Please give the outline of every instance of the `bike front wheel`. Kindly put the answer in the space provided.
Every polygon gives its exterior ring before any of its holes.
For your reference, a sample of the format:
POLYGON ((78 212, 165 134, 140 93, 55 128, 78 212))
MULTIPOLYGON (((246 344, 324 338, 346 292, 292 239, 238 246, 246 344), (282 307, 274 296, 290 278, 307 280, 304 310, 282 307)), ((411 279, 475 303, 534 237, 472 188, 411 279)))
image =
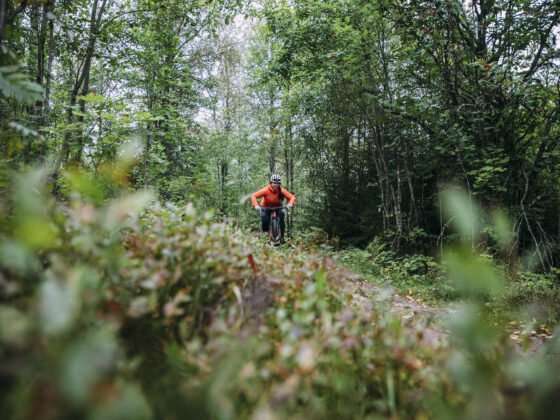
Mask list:
POLYGON ((272 217, 270 222, 269 233, 270 242, 274 245, 279 245, 282 241, 282 234, 280 218, 278 217, 272 217))

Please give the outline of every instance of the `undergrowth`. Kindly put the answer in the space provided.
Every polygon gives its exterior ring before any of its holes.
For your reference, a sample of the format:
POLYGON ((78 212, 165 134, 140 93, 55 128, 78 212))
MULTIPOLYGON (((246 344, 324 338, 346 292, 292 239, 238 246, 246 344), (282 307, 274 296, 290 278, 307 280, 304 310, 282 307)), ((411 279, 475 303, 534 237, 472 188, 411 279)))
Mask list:
MULTIPOLYGON (((501 293, 499 271, 465 247, 449 250, 448 274, 466 303, 459 307, 449 322, 450 346, 436 347, 423 342, 423 326, 391 316, 388 308, 346 287, 357 280, 326 257, 330 245, 300 238, 280 249, 270 248, 241 231, 214 221, 213 216, 190 207, 156 203, 149 192, 121 193, 117 196, 100 199, 93 179, 83 176, 67 189, 65 201, 55 201, 47 190, 48 175, 36 170, 19 181, 28 188, 14 191, 7 208, 17 209, 5 218, 0 253, 0 403, 3 416, 16 419, 243 418, 260 419, 323 418, 540 418, 558 403, 557 359, 538 355, 530 359, 514 355, 507 340, 507 333, 491 322, 486 302, 501 293)), ((429 258, 384 264, 393 256, 370 249, 357 254, 362 265, 374 258, 386 260, 373 267, 371 275, 417 276, 415 282, 432 275, 432 283, 447 282, 429 258)), ((558 344, 554 340, 546 349, 554 352, 558 344)))
MULTIPOLYGON (((445 265, 433 257, 424 255, 411 255, 399 256, 380 241, 374 241, 365 249, 348 249, 331 253, 341 263, 371 282, 394 287, 398 293, 411 296, 430 305, 442 306, 460 300, 461 294, 450 280, 445 265)), ((503 272, 505 280, 503 292, 487 302, 497 318, 506 318, 509 312, 518 313, 522 307, 526 317, 551 325, 557 323, 560 318, 560 281, 557 271, 546 273, 538 273, 526 271, 509 271, 489 255, 483 257, 490 259, 495 267, 503 272)))
POLYGON ((444 268, 432 257, 423 255, 399 256, 382 242, 373 240, 366 249, 351 249, 339 251, 334 254, 339 262, 354 271, 361 274, 370 281, 394 287, 400 294, 411 295, 418 299, 431 304, 441 304, 458 300, 460 295, 450 282, 444 268))

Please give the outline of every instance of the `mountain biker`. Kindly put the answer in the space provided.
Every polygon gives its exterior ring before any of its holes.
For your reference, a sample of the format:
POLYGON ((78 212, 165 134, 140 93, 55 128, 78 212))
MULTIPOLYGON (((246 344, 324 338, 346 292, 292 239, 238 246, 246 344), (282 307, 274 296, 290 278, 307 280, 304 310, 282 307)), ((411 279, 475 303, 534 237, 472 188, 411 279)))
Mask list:
MULTIPOLYGON (((262 232, 268 232, 272 208, 281 207, 284 199, 288 200, 287 208, 291 208, 294 206, 296 199, 295 195, 291 193, 286 189, 281 186, 281 177, 277 174, 273 174, 270 179, 269 185, 255 192, 251 196, 251 201, 254 208, 260 213, 262 232)), ((282 237, 284 236, 285 224, 285 213, 283 210, 279 212, 280 216, 280 222, 282 237)))

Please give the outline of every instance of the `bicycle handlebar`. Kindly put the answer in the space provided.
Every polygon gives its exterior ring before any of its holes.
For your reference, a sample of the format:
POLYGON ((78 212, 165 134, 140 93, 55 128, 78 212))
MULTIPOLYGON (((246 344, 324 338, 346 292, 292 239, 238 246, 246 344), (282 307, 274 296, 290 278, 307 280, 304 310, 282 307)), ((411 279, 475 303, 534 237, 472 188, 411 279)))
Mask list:
POLYGON ((272 210, 285 209, 289 209, 289 207, 287 206, 281 206, 279 207, 261 207, 261 209, 266 210, 272 210))

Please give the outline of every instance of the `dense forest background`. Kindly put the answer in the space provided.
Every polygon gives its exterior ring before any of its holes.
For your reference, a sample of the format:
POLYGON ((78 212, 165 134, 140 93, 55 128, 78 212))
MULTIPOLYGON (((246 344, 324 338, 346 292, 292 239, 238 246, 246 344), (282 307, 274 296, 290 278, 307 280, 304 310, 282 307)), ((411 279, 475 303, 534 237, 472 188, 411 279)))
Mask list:
POLYGON ((549 0, 0 0, 0 359, 0 412, 19 418, 240 418, 542 418, 558 410, 558 341, 551 332, 560 315, 560 2, 549 0), (281 173, 284 186, 298 196, 289 218, 290 244, 270 251, 255 232, 259 221, 248 197, 267 183, 271 173, 281 173), (364 286, 337 264, 344 264, 368 281, 392 284, 399 293, 458 308, 433 310, 417 305, 414 313, 396 321, 375 297, 383 293, 364 286), (417 311, 460 320, 450 327, 452 347, 425 345, 432 327, 417 311), (550 342, 550 352, 528 360, 515 355, 524 341, 526 351, 538 336, 550 342))
POLYGON ((315 225, 347 243, 363 245, 382 234, 399 251, 429 251, 448 237, 448 221, 439 217, 438 193, 449 183, 459 184, 487 208, 502 208, 510 215, 516 239, 512 253, 534 252, 541 268, 549 268, 557 262, 560 230, 558 125, 559 81, 557 32, 560 12, 554 1, 331 1, 266 1, 247 4, 224 1, 3 1, 2 6, 2 166, 13 169, 47 160, 52 167, 54 191, 60 190, 60 169, 79 165, 97 173, 125 141, 136 138, 143 146, 142 156, 133 173, 133 187, 153 187, 164 200, 193 201, 218 209, 220 215, 246 223, 252 219, 245 196, 266 182, 270 172, 281 172, 287 188, 298 193, 300 206, 294 218, 299 229, 315 225))

